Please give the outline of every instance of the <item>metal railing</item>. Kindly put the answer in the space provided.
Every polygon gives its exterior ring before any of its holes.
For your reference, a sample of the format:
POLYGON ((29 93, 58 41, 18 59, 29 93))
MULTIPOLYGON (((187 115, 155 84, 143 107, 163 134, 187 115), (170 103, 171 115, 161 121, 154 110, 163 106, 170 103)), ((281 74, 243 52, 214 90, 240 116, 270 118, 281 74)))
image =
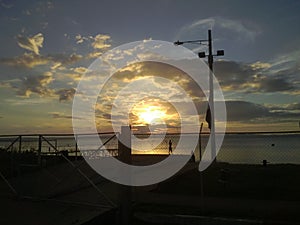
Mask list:
MULTIPOLYGON (((84 179, 82 180, 78 179, 77 184, 78 185, 83 182, 88 182, 88 187, 92 187, 103 199, 102 207, 116 207, 116 204, 98 187, 93 179, 84 172, 81 168, 84 164, 85 160, 77 161, 82 154, 88 154, 92 156, 99 152, 103 152, 102 148, 115 138, 116 138, 116 134, 112 133, 104 133, 100 134, 82 134, 82 136, 99 135, 104 140, 102 146, 100 146, 95 150, 90 151, 88 150, 79 151, 78 147, 73 134, 69 134, 21 135, 1 135, 0 140, 1 146, 0 157, 2 169, 0 165, 0 178, 5 181, 5 182, 14 195, 27 199, 52 199, 54 191, 58 188, 77 172, 84 179), (19 185, 23 182, 22 180, 21 171, 29 167, 33 170, 30 171, 39 170, 43 170, 44 172, 43 176, 50 176, 53 181, 41 195, 40 191, 30 194, 23 194, 26 185, 19 185), (69 167, 65 167, 62 172, 58 169, 52 171, 48 170, 45 161, 47 160, 60 162, 65 161, 69 167), (56 171, 60 171, 59 175, 56 171), (7 170, 8 166, 11 168, 7 170)), ((116 149, 110 149, 109 154, 117 156, 116 149)), ((25 182, 30 183, 30 177, 25 182)), ((34 190, 34 187, 28 189, 34 190)), ((87 204, 86 201, 83 205, 87 204)))

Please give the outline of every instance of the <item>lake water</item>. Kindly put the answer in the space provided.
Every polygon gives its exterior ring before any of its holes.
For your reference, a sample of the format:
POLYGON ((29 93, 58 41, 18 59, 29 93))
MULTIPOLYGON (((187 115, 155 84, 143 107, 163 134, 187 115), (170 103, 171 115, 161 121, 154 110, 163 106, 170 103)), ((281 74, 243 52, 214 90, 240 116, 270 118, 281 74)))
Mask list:
MULTIPOLYGON (((218 161, 234 163, 238 163, 261 164, 264 159, 271 163, 287 163, 300 164, 300 133, 291 134, 289 133, 285 134, 281 133, 277 134, 226 134, 224 140, 223 144, 217 156, 218 161)), ((174 150, 179 139, 179 135, 167 135, 159 145, 157 145, 157 141, 155 135, 151 141, 145 136, 139 136, 133 140, 132 144, 133 154, 168 154, 168 144, 169 140, 172 140, 174 150)), ((49 142, 56 146, 58 150, 62 150, 75 151, 75 141, 72 136, 66 137, 46 137, 49 142)), ((23 137, 22 142, 22 151, 31 150, 36 150, 38 147, 38 137, 23 137)), ((183 146, 184 150, 192 151, 192 147, 189 139, 196 134, 185 134, 186 140, 183 146)), ((9 138, 0 138, 0 148, 7 148, 14 138, 9 138)), ((109 149, 117 149, 117 139, 114 138, 105 145, 109 149)), ((202 135, 201 140, 201 148, 204 152, 208 139, 209 135, 202 135)), ((44 140, 42 143, 42 151, 44 152, 53 151, 44 140)), ((195 155, 196 159, 199 159, 199 144, 195 150, 195 155)), ((112 135, 103 135, 101 136, 103 143, 112 135)), ((17 140, 13 147, 16 152, 19 149, 17 140)), ((176 150, 173 154, 180 154, 181 150, 176 150)), ((88 147, 83 150, 88 150, 89 146, 88 147)), ((96 147, 91 145, 91 148, 96 147)))

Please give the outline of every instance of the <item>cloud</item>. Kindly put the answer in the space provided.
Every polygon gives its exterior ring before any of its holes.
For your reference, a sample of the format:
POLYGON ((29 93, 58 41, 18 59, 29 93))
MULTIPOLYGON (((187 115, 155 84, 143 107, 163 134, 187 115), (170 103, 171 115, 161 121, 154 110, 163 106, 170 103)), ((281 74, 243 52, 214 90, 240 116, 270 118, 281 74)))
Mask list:
POLYGON ((111 38, 109 35, 105 34, 98 34, 94 36, 88 36, 86 37, 80 34, 79 34, 75 36, 75 39, 77 44, 81 44, 85 42, 89 42, 91 46, 95 49, 99 50, 100 49, 106 49, 110 47, 112 45, 107 42, 109 42, 111 38))
POLYGON ((35 11, 38 13, 43 13, 48 10, 54 9, 54 5, 52 1, 47 1, 43 2, 44 1, 40 2, 37 2, 36 5, 35 11))
POLYGON ((50 55, 48 56, 53 62, 58 63, 61 65, 67 65, 72 64, 76 62, 77 62, 83 58, 83 56, 79 54, 73 53, 69 55, 65 54, 60 54, 50 55))
POLYGON ((110 39, 110 36, 108 35, 99 34, 97 35, 92 39, 94 40, 92 44, 92 47, 95 49, 104 49, 110 47, 111 45, 106 42, 110 39))
POLYGON ((300 102, 295 102, 293 103, 287 104, 283 104, 277 105, 279 104, 270 104, 266 106, 273 112, 287 112, 287 111, 291 113, 299 113, 300 111, 300 102))
POLYGON ((11 8, 15 6, 12 4, 10 4, 0 1, 0 6, 6 9, 10 9, 11 8))
POLYGON ((12 79, 10 80, 0 81, 0 87, 3 88, 10 88, 13 86, 11 84, 15 82, 18 82, 20 80, 18 79, 12 79))
POLYGON ((87 68, 83 67, 77 67, 73 68, 69 68, 64 70, 65 71, 60 71, 57 73, 56 74, 56 78, 60 80, 71 80, 71 82, 76 81, 76 82, 81 80, 83 79, 87 79, 85 80, 92 78, 88 76, 84 77, 83 78, 83 74, 85 74, 88 70, 87 68))
POLYGON ((243 86, 243 85, 248 83, 252 80, 255 73, 251 66, 246 64, 233 61, 226 61, 222 60, 224 61, 216 61, 215 64, 214 73, 218 79, 219 82, 221 86, 224 90, 245 90, 243 86))
POLYGON ((299 90, 300 82, 299 78, 300 72, 299 67, 295 66, 296 65, 291 66, 290 60, 287 66, 283 64, 278 65, 278 62, 275 63, 271 61, 269 62, 264 62, 246 63, 231 61, 223 61, 216 61, 215 64, 214 74, 215 74, 221 86, 224 91, 231 91, 249 93, 259 93, 263 92, 265 93, 282 92, 292 94, 297 90, 299 90))
POLYGON ((298 103, 292 103, 287 105, 286 108, 286 109, 291 110, 300 110, 300 102, 298 103))
POLYGON ((21 85, 19 86, 15 86, 15 87, 17 90, 17 94, 20 96, 30 97, 32 93, 33 94, 37 94, 40 96, 49 96, 53 95, 53 91, 52 90, 48 88, 48 84, 52 82, 53 80, 52 76, 50 75, 41 75, 37 76, 29 76, 22 78, 21 79, 21 85))
POLYGON ((17 36, 17 42, 20 47, 33 52, 37 55, 39 55, 39 48, 41 48, 43 47, 43 43, 44 39, 43 34, 39 33, 31 37, 27 37, 20 35, 17 36))
POLYGON ((6 98, 5 101, 8 104, 14 106, 24 106, 43 107, 43 105, 46 105, 52 102, 53 99, 49 98, 41 98, 37 97, 39 98, 22 98, 21 102, 19 98, 6 98))
POLYGON ((101 52, 93 52, 89 53, 86 57, 89 59, 97 58, 101 56, 103 53, 101 52))
POLYGON ((276 57, 271 60, 270 59, 271 66, 269 70, 270 73, 275 75, 278 77, 283 77, 290 81, 291 83, 298 84, 300 83, 300 75, 299 77, 300 71, 300 50, 297 50, 293 52, 289 52, 285 54, 281 54, 281 55, 276 57))
POLYGON ((82 74, 86 73, 88 70, 87 68, 81 66, 81 67, 72 68, 70 69, 77 73, 82 74))
POLYGON ((11 66, 23 67, 32 68, 38 66, 47 64, 53 60, 50 57, 37 55, 32 53, 25 53, 21 56, 20 56, 12 58, 2 58, 0 59, 0 63, 5 64, 11 66))
POLYGON ((32 12, 30 10, 26 9, 27 10, 23 10, 22 13, 27 16, 31 16, 32 14, 32 12))
POLYGON ((74 96, 76 91, 75 88, 68 88, 64 89, 61 89, 55 92, 55 95, 56 93, 59 97, 59 100, 60 102, 65 101, 70 101, 72 100, 74 96))
POLYGON ((76 38, 76 43, 79 44, 83 43, 85 41, 89 39, 86 37, 84 37, 79 34, 77 36, 76 34, 75 40, 76 38))
MULTIPOLYGON (((65 88, 56 90, 55 88, 49 86, 52 82, 54 80, 52 72, 45 72, 44 75, 38 75, 26 76, 21 78, 8 81, 0 83, 1 86, 7 88, 11 88, 15 90, 18 96, 25 97, 30 97, 34 94, 36 94, 44 99, 45 102, 47 97, 49 98, 58 97, 58 100, 61 102, 71 101, 73 99, 76 89, 74 88, 65 88)), ((41 104, 40 100, 32 100, 29 104, 41 104)))
POLYGON ((264 105, 256 104, 251 102, 243 101, 226 101, 227 115, 227 121, 232 122, 253 123, 269 123, 267 122, 278 123, 284 121, 294 122, 299 120, 300 103, 296 103, 285 105, 264 105))
POLYGON ((258 61, 250 65, 253 70, 257 70, 268 69, 272 66, 271 64, 267 62, 262 62, 258 61))
POLYGON ((48 56, 37 55, 33 53, 25 53, 22 55, 17 57, 11 58, 2 58, 0 59, 0 63, 5 64, 10 66, 21 67, 34 68, 34 67, 43 65, 52 64, 52 65, 54 69, 60 66, 65 65, 72 64, 82 59, 82 56, 74 53, 70 55, 62 54, 46 55, 48 56))
POLYGON ((264 106, 257 104, 249 102, 243 101, 228 101, 226 102, 227 114, 227 120, 230 121, 250 121, 259 118, 265 117, 270 115, 269 109, 264 106))
POLYGON ((276 78, 264 76, 265 77, 260 78, 258 86, 258 89, 263 92, 278 92, 291 91, 295 89, 295 86, 291 83, 287 81, 284 77, 276 78))
MULTIPOLYGON (((167 64, 156 62, 143 62, 128 65, 117 72, 110 78, 102 89, 98 98, 101 99, 101 106, 97 105, 96 111, 99 118, 106 119, 105 115, 107 115, 111 112, 111 108, 115 99, 118 99, 118 105, 117 110, 126 108, 130 104, 138 98, 137 96, 144 96, 150 98, 154 96, 158 98, 164 99, 169 102, 175 102, 181 105, 185 115, 190 115, 192 113, 192 109, 187 108, 188 104, 184 104, 189 98, 199 102, 204 95, 199 86, 182 71, 177 68, 167 64), (185 90, 185 94, 180 91, 175 84, 176 84, 185 90)), ((203 112, 206 110, 202 107, 200 110, 203 112)), ((197 106, 201 106, 196 101, 197 106)))
POLYGON ((51 115, 53 119, 72 119, 73 118, 72 115, 66 115, 62 113, 58 112, 50 112, 49 115, 51 115))
POLYGON ((91 50, 89 52, 85 57, 88 59, 96 58, 103 54, 103 51, 111 47, 110 40, 111 42, 111 38, 109 35, 105 34, 98 34, 94 36, 84 36, 80 34, 79 34, 75 36, 76 43, 81 45, 91 50), (86 45, 83 44, 86 43, 86 45))
MULTIPOLYGON (((228 126, 231 127, 237 124, 242 129, 246 129, 255 124, 261 124, 261 126, 275 126, 275 124, 283 123, 287 123, 292 124, 299 121, 300 103, 296 103, 285 105, 265 105, 257 104, 252 102, 244 101, 226 101, 227 114, 227 118, 228 126)), ((188 106, 185 102, 177 102, 177 104, 188 118, 199 115, 201 120, 204 122, 205 115, 207 104, 207 102, 201 102, 196 104, 198 111, 198 115, 195 114, 189 111, 190 110, 188 106)), ((97 118, 101 119, 102 123, 104 121, 108 122, 111 121, 111 107, 107 106, 100 106, 96 111, 97 118)), ((114 120, 127 121, 128 115, 118 114, 114 116, 114 120)), ((131 123, 134 124, 133 120, 134 121, 140 121, 136 114, 130 114, 131 123)), ((175 115, 174 110, 170 109, 166 110, 168 116, 175 115)), ((168 124, 174 123, 177 127, 178 120, 173 121, 168 119, 168 124)), ((217 109, 219 102, 215 102, 217 109)), ((168 102, 171 104, 173 102, 168 102)))
POLYGON ((219 34, 217 36, 222 39, 226 39, 244 41, 254 41, 255 39, 261 32, 259 27, 249 22, 238 20, 229 19, 221 17, 211 17, 209 18, 201 19, 185 26, 181 28, 179 32, 176 36, 176 40, 177 39, 193 38, 200 33, 207 33, 207 29, 213 29, 215 33, 219 34))

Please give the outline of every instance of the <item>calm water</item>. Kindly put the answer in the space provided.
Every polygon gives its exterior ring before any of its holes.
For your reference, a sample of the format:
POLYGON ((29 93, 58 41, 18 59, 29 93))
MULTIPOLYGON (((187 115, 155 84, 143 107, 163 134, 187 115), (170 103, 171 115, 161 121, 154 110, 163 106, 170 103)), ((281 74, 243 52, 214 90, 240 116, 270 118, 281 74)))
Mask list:
MULTIPOLYGON (((241 163, 260 164, 264 158, 271 163, 291 163, 300 164, 300 134, 227 134, 217 157, 218 161, 221 161, 233 163, 241 163)), ((163 141, 157 146, 157 139, 160 137, 154 137, 151 141, 144 136, 140 136, 133 141, 132 145, 133 153, 138 154, 168 154, 168 141, 172 140, 173 144, 173 148, 175 148, 179 138, 179 135, 167 135, 163 141)), ((53 137, 46 137, 59 150, 64 150, 75 151, 75 141, 73 137, 53 137)), ((22 151, 31 150, 36 150, 38 147, 38 139, 35 137, 28 137, 23 138, 22 147, 22 151)), ((192 147, 189 140, 193 134, 186 135, 186 140, 184 144, 184 150, 192 151, 192 147)), ((8 146, 13 139, 4 138, 0 138, 0 148, 4 148, 8 146)), ((105 146, 109 149, 117 149, 117 139, 115 137, 105 146)), ((202 151, 204 151, 208 140, 208 135, 202 135, 201 142, 202 151)), ((49 145, 44 140, 42 146, 42 151, 45 152, 49 151, 49 145)), ((199 146, 197 146, 195 150, 196 159, 199 159, 199 146)), ((101 136, 103 142, 109 138, 107 134, 106 136, 101 136)), ((17 141, 13 147, 16 151, 19 149, 17 141)), ((181 152, 176 150, 174 154, 181 152)), ((91 145, 91 148, 96 147, 91 145)))
POLYGON ((218 155, 218 159, 222 161, 228 162, 239 163, 261 163, 264 158, 271 163, 291 163, 300 164, 300 134, 240 134, 238 135, 226 135, 221 149, 218 155))

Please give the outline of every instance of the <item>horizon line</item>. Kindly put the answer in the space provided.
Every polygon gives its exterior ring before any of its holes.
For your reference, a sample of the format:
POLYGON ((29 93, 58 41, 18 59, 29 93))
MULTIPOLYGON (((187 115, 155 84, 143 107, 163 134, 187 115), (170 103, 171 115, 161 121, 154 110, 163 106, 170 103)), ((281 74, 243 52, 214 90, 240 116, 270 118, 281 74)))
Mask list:
MULTIPOLYGON (((111 134, 112 135, 116 135, 120 133, 121 132, 101 132, 97 133, 83 133, 79 134, 69 133, 41 133, 21 134, 0 134, 0 137, 6 137, 25 136, 70 136, 89 135, 107 135, 111 134)), ((230 132, 225 132, 225 136, 227 134, 267 134, 294 133, 300 133, 300 130, 287 130, 283 131, 244 131, 236 132, 228 131, 230 132)), ((135 135, 150 135, 148 134, 155 135, 159 135, 163 134, 168 135, 190 134, 199 134, 201 133, 193 132, 186 132, 182 133, 178 132, 170 132, 166 133, 132 133, 135 135)), ((211 133, 209 132, 202 132, 201 134, 209 135, 211 133)), ((215 133, 218 134, 218 132, 215 133)))

